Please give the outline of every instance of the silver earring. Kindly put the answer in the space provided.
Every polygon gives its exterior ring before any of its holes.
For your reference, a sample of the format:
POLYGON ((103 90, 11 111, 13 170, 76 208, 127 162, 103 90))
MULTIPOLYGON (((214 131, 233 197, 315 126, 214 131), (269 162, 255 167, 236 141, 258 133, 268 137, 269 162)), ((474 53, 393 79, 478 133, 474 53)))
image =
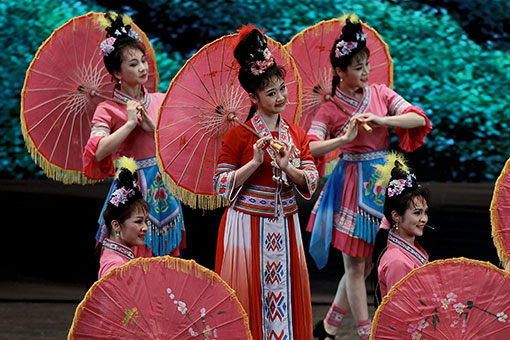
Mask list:
POLYGON ((399 224, 397 221, 394 226, 395 231, 398 231, 399 224))

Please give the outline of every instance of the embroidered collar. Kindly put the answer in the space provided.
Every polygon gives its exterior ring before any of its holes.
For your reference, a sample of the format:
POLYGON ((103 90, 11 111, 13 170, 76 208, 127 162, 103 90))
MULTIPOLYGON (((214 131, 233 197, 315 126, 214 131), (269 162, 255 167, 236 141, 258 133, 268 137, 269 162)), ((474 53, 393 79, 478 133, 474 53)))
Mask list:
POLYGON ((428 263, 428 257, 423 249, 419 245, 417 242, 415 242, 418 247, 410 244, 402 238, 391 231, 388 235, 388 242, 393 245, 397 247, 402 251, 423 265, 428 263))
MULTIPOLYGON (((135 99, 116 88, 117 89, 114 89, 113 97, 125 103, 129 100, 135 100, 135 99)), ((144 96, 143 103, 144 107, 148 110, 150 105, 151 99, 150 94, 149 96, 148 92, 145 87, 141 86, 144 92, 144 96)))
POLYGON ((348 107, 352 107, 354 109, 358 108, 358 107, 361 101, 362 102, 366 101, 370 94, 370 87, 368 86, 363 89, 363 95, 361 99, 358 99, 354 97, 348 95, 342 91, 341 91, 339 87, 337 87, 335 94, 336 99, 342 103, 346 104, 348 107))
POLYGON ((104 239, 102 244, 104 248, 106 248, 115 252, 130 259, 134 259, 135 257, 134 253, 133 252, 130 248, 113 241, 111 239, 107 238, 105 239, 104 239))

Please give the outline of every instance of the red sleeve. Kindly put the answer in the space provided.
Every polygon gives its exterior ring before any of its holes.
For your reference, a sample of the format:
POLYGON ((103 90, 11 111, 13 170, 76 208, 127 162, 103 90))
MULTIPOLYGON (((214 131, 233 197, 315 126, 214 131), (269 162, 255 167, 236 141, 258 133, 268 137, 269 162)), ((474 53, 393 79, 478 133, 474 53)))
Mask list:
POLYGON ((92 125, 90 137, 84 149, 83 158, 83 172, 86 177, 95 180, 101 180, 113 176, 115 173, 115 169, 112 155, 109 155, 99 162, 94 159, 98 148, 99 141, 106 136, 110 135, 112 127, 111 116, 105 106, 99 104, 95 112, 91 123, 92 125))
POLYGON ((424 139, 430 132, 432 128, 430 121, 422 109, 416 106, 410 106, 404 110, 402 114, 406 114, 410 112, 413 112, 425 118, 426 122, 425 126, 418 127, 407 129, 395 127, 396 133, 399 139, 399 145, 404 151, 408 152, 412 152, 425 143, 424 139))

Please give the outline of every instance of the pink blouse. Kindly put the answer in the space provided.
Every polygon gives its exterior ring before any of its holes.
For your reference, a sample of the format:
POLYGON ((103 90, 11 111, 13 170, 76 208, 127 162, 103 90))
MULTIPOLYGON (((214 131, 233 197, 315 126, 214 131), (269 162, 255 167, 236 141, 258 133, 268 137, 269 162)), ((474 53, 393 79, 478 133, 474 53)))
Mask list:
MULTIPOLYGON (((432 129, 430 122, 423 111, 418 106, 413 106, 397 93, 385 85, 373 84, 363 89, 363 97, 359 99, 349 96, 338 89, 334 98, 346 111, 352 114, 371 113, 380 117, 401 115, 410 112, 414 112, 424 117, 426 121, 426 126, 409 129, 395 128, 401 148, 408 152, 413 151, 424 143, 424 138, 432 129)), ((333 103, 327 102, 321 106, 314 119, 308 132, 311 141, 318 141, 325 140, 331 136, 338 136, 344 133, 343 129, 350 117, 333 103)), ((370 133, 360 127, 358 131, 358 136, 351 142, 344 145, 340 148, 343 153, 356 153, 387 149, 389 145, 389 126, 378 126, 370 133)))
POLYGON ((100 267, 98 277, 100 279, 110 271, 115 268, 123 265, 129 262, 130 260, 136 258, 131 248, 125 246, 115 242, 108 238, 103 240, 101 253, 100 260, 100 267))
MULTIPOLYGON (((114 160, 122 156, 132 157, 137 160, 154 157, 156 153, 156 148, 153 133, 146 131, 138 124, 114 153, 99 162, 95 161, 95 156, 99 142, 103 138, 111 134, 124 125, 127 119, 126 105, 107 100, 100 103, 97 107, 91 123, 92 124, 91 135, 84 150, 83 159, 83 173, 89 178, 97 180, 112 177, 115 173, 114 160)), ((146 93, 143 103, 153 121, 156 122, 159 108, 164 98, 164 94, 160 93, 146 93)), ((114 93, 114 98, 118 99, 124 102, 132 98, 117 90, 114 93)))
POLYGON ((419 245, 416 240, 413 246, 396 234, 391 231, 388 236, 387 249, 381 258, 378 268, 378 275, 380 288, 382 298, 386 295, 393 285, 399 281, 410 272, 414 269, 420 267, 428 262, 428 253, 419 245))

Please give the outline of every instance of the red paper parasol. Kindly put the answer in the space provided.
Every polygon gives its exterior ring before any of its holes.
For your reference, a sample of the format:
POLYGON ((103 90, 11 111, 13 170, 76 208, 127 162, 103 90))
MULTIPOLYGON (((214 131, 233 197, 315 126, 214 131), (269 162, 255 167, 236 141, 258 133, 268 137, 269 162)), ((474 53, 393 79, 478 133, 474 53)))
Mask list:
POLYGON ((497 249, 500 260, 507 271, 510 271, 510 157, 506 163, 495 185, 494 192, 490 208, 491 213, 492 235, 494 243, 497 249))
MULTIPOLYGON (((165 176, 165 182, 170 189, 184 203, 194 208, 212 209, 226 205, 225 201, 214 193, 212 180, 221 146, 221 140, 228 129, 237 123, 229 120, 229 115, 233 112, 243 123, 246 119, 251 103, 248 96, 238 81, 238 65, 233 56, 233 44, 237 42, 238 34, 232 34, 221 38, 205 46, 189 59, 172 81, 160 109, 156 131, 157 156, 160 170, 165 176)), ((289 100, 283 116, 289 121, 298 122, 301 109, 301 81, 292 59, 279 43, 268 37, 268 47, 279 66, 284 66, 287 72, 285 81, 288 89, 289 100)))
MULTIPOLYGON (((103 58, 99 53, 99 46, 107 33, 98 25, 97 18, 105 14, 91 12, 83 16, 75 17, 54 31, 38 50, 27 72, 21 96, 21 122, 23 134, 27 147, 34 161, 39 164, 48 177, 66 183, 89 183, 93 182, 82 175, 82 155, 84 147, 90 135, 91 121, 96 105, 106 97, 112 98, 113 85, 112 78, 104 66, 103 58)), ((158 78, 155 54, 147 37, 135 24, 131 23, 132 28, 139 33, 146 48, 146 53, 149 66, 149 81, 145 84, 150 93, 158 90, 158 78)))
MULTIPOLYGON (((294 58, 303 83, 302 116, 299 125, 308 131, 315 115, 322 103, 326 101, 325 96, 331 93, 332 73, 329 53, 334 42, 340 35, 344 25, 339 18, 320 22, 305 29, 293 37, 291 41, 284 46, 294 58)), ((368 81, 371 84, 384 84, 393 88, 393 62, 389 53, 388 46, 374 29, 362 22, 363 31, 367 36, 367 46, 370 51, 369 65, 371 70, 368 81)), ((326 155, 325 161, 328 163, 338 158, 339 151, 334 151, 326 155)))
POLYGON ((472 339, 497 340, 507 338, 510 333, 510 303, 510 274, 489 263, 462 258, 435 261, 414 270, 392 287, 377 310, 373 322, 370 340, 393 340, 398 339, 427 340, 465 340, 472 339))
POLYGON ((176 339, 244 339, 252 339, 248 318, 233 290, 215 273, 199 265, 193 261, 166 256, 151 258, 137 258, 122 266, 114 269, 98 281, 90 288, 82 302, 78 305, 69 334, 67 339, 140 339, 144 340, 151 339, 165 340, 176 339))

